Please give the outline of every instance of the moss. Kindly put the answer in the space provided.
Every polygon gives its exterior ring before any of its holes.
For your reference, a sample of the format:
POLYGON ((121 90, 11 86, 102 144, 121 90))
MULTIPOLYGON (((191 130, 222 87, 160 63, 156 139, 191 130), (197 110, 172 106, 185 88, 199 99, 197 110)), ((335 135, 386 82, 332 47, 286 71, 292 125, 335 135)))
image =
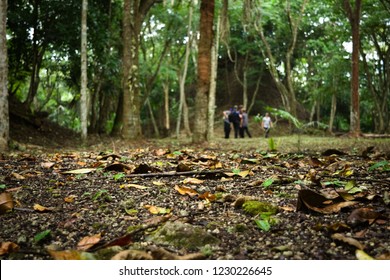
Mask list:
POLYGON ((266 202, 256 201, 246 201, 242 206, 245 212, 252 216, 256 216, 263 213, 268 213, 271 215, 276 214, 278 209, 277 206, 274 205, 266 202))

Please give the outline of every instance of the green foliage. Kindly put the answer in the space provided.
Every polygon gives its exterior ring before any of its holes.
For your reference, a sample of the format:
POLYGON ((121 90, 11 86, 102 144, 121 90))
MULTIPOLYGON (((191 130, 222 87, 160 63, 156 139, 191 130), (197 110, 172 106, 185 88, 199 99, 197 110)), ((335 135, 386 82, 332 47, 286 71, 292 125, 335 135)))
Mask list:
POLYGON ((37 243, 38 243, 50 237, 51 233, 51 230, 47 230, 43 231, 39 233, 34 236, 34 242, 37 243))
POLYGON ((381 161, 376 163, 369 167, 368 171, 372 172, 372 171, 376 170, 389 171, 390 169, 390 165, 388 161, 384 160, 385 161, 381 161))
POLYGON ((121 173, 118 173, 114 175, 113 174, 113 178, 116 182, 117 181, 125 177, 126 176, 123 172, 119 172, 121 173))

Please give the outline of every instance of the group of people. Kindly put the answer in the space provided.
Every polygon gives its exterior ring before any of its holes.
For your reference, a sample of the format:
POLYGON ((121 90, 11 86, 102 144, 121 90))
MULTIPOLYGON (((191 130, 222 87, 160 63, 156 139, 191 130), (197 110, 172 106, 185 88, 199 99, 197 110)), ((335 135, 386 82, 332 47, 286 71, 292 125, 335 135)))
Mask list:
MULTIPOLYGON (((229 110, 223 111, 224 131, 225 137, 227 140, 230 136, 230 133, 233 127, 234 133, 234 137, 237 138, 240 136, 240 138, 244 138, 246 133, 250 139, 252 136, 249 130, 248 123, 249 125, 249 118, 245 108, 241 105, 239 106, 235 105, 234 107, 229 110)), ((268 138, 269 132, 273 124, 268 112, 267 112, 262 119, 261 126, 265 133, 265 137, 268 138)))

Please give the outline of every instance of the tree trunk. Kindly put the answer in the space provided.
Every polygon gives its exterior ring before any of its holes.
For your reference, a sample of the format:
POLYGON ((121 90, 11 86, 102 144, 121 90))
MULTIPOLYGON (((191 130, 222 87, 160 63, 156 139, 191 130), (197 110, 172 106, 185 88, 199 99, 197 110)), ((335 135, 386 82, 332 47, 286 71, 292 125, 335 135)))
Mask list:
POLYGON ((195 110, 198 117, 195 120, 194 127, 193 142, 198 143, 207 142, 207 119, 208 101, 210 88, 211 70, 211 52, 213 40, 213 33, 214 5, 215 0, 202 0, 200 8, 201 15, 200 18, 200 38, 198 44, 198 78, 197 91, 195 99, 195 110))
POLYGON ((217 21, 217 25, 216 33, 214 38, 214 42, 212 47, 211 70, 211 71, 210 94, 208 106, 208 123, 207 136, 207 140, 211 140, 214 136, 214 122, 215 114, 216 94, 216 90, 218 63, 219 36, 220 24, 220 16, 219 16, 217 21))
POLYGON ((141 120, 140 111, 141 113, 140 90, 139 61, 139 47, 141 27, 146 14, 154 4, 162 1, 156 0, 125 0, 123 5, 123 52, 122 75, 123 101, 123 108, 122 129, 121 134, 124 139, 138 139, 142 137, 141 120))
POLYGON ((359 104, 360 106, 359 95, 359 53, 360 31, 361 0, 356 0, 353 9, 351 5, 350 0, 344 0, 344 8, 346 12, 351 25, 352 35, 352 64, 351 87, 351 99, 350 122, 350 134, 353 136, 360 136, 361 132, 360 127, 360 111, 359 104))
POLYGON ((165 130, 164 134, 165 136, 169 135, 170 129, 170 121, 169 102, 169 82, 167 81, 163 83, 164 101, 164 130, 165 130))
POLYGON ((179 138, 180 136, 181 122, 183 118, 185 136, 186 135, 190 135, 191 133, 188 120, 188 110, 186 102, 185 85, 188 68, 190 54, 191 52, 191 46, 193 38, 192 33, 193 33, 191 29, 192 24, 193 8, 191 4, 189 7, 188 24, 188 28, 187 32, 188 40, 186 45, 184 61, 182 72, 178 74, 179 80, 179 106, 177 122, 176 127, 176 137, 179 138))
POLYGON ((336 113, 337 104, 337 100, 336 93, 337 92, 333 91, 332 96, 331 108, 330 115, 329 126, 328 131, 331 133, 333 133, 333 126, 336 113))
POLYGON ((81 134, 82 141, 85 142, 87 139, 88 115, 88 100, 87 77, 87 18, 88 4, 88 0, 83 0, 82 3, 81 38, 81 87, 80 110, 81 134))
POLYGON ((7 50, 6 25, 7 13, 7 0, 0 0, 0 63, 0 151, 4 151, 8 150, 9 130, 9 120, 8 97, 8 73, 7 50))

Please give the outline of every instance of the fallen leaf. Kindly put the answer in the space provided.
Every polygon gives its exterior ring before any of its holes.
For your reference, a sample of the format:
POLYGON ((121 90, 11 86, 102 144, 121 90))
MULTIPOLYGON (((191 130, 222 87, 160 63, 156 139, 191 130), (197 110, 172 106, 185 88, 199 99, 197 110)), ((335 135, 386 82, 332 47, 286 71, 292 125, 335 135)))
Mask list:
POLYGON ((42 164, 41 162, 41 167, 44 168, 49 169, 55 165, 55 162, 43 162, 42 164))
POLYGON ((69 203, 73 203, 75 199, 77 196, 75 195, 70 195, 64 198, 65 203, 66 202, 69 203))
POLYGON ((95 168, 81 168, 83 169, 78 169, 67 171, 61 172, 64 174, 87 174, 95 171, 97 169, 95 168))
POLYGON ((330 200, 322 195, 311 190, 306 189, 298 191, 297 211, 304 210, 310 210, 324 214, 338 213, 342 208, 351 206, 357 203, 353 201, 335 202, 334 204, 328 204, 335 201, 330 200))
POLYGON ((11 193, 5 192, 1 193, 0 194, 0 215, 5 213, 13 209, 14 205, 13 199, 11 193))
POLYGON ((357 259, 360 260, 373 260, 375 259, 367 254, 367 253, 360 249, 357 249, 355 253, 357 259))
POLYGON ((349 224, 355 226, 360 224, 365 223, 371 224, 375 222, 376 219, 380 217, 381 213, 373 210, 374 209, 368 208, 359 208, 352 211, 347 220, 349 224))
POLYGON ((333 239, 346 243, 355 247, 358 249, 363 250, 364 248, 364 247, 360 242, 355 239, 350 237, 346 237, 345 235, 338 233, 336 233, 331 235, 332 239, 333 239))
POLYGON ((33 208, 35 211, 42 212, 48 212, 53 210, 52 208, 46 207, 39 204, 34 204, 33 208))
POLYGON ((166 208, 150 205, 145 205, 144 208, 148 209, 148 211, 152 214, 156 214, 154 215, 161 214, 168 214, 172 211, 170 210, 172 209, 166 208))
POLYGON ((13 172, 12 174, 11 172, 11 176, 18 180, 24 180, 25 178, 25 177, 17 173, 13 172))
POLYGON ((16 252, 19 248, 19 246, 12 242, 8 241, 6 242, 1 242, 0 245, 0 256, 11 253, 16 252))
POLYGON ((47 250, 51 257, 56 260, 94 260, 96 259, 94 255, 90 253, 81 251, 73 250, 57 251, 47 249, 49 250, 47 250))
POLYGON ((124 184, 120 185, 120 188, 134 188, 143 190, 148 188, 148 187, 136 184, 124 184))
POLYGON ((199 194, 198 193, 196 190, 195 190, 191 188, 185 187, 180 187, 176 185, 174 188, 182 195, 190 195, 188 196, 192 197, 199 194))
POLYGON ((159 186, 163 186, 166 184, 164 182, 156 181, 151 182, 153 183, 153 185, 159 186))
POLYGON ((89 249, 95 245, 100 242, 102 235, 101 237, 101 233, 100 233, 93 235, 84 237, 77 245, 77 250, 85 251, 89 249))
POLYGON ((193 184, 198 185, 196 184, 201 184, 205 181, 195 178, 185 178, 187 179, 183 180, 183 183, 186 184, 193 184))
POLYGON ((211 202, 216 200, 216 198, 215 194, 213 194, 209 192, 206 192, 200 195, 199 196, 200 199, 204 199, 209 201, 211 202))

